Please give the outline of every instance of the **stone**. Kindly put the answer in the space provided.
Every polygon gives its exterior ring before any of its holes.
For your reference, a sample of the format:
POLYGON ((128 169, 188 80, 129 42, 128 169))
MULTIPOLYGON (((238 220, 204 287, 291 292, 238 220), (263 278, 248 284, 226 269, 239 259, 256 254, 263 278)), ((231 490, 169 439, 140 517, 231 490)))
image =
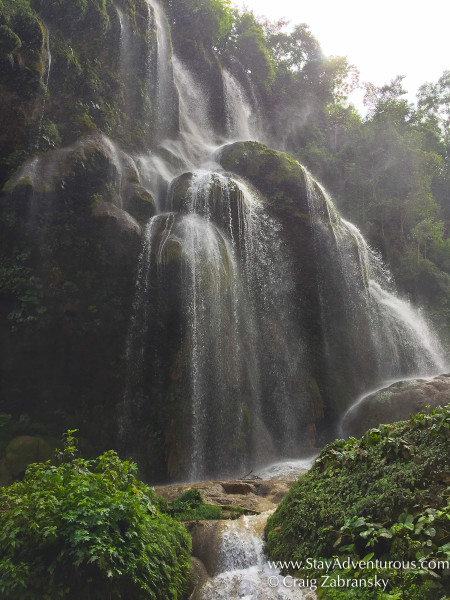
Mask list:
POLYGON ((103 220, 105 224, 111 230, 110 233, 112 238, 117 233, 129 233, 141 236, 141 228, 138 222, 127 212, 119 208, 111 202, 102 202, 93 209, 93 215, 103 220))
POLYGON ((138 183, 132 183, 127 186, 122 195, 124 200, 124 207, 126 211, 141 223, 145 223, 156 214, 156 207, 155 200, 147 190, 138 183))
POLYGON ((53 453, 54 447, 41 436, 31 436, 25 435, 13 438, 8 444, 5 451, 5 467, 12 477, 16 478, 22 475, 28 465, 34 462, 42 462, 49 459, 53 453))
POLYGON ((368 429, 378 427, 380 423, 389 423, 408 419, 411 414, 426 411, 428 406, 432 409, 438 406, 445 406, 450 400, 450 374, 445 374, 432 378, 400 381, 366 396, 347 411, 342 422, 342 430, 345 436, 352 436, 359 437, 368 429))

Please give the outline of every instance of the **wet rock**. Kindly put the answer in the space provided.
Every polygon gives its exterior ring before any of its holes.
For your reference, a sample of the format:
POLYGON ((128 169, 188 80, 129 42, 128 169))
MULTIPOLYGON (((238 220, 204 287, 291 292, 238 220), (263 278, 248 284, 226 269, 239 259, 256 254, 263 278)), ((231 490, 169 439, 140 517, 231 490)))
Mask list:
POLYGON ((203 562, 199 558, 192 556, 190 560, 190 584, 188 592, 188 597, 192 599, 196 597, 192 595, 195 590, 201 587, 205 583, 208 578, 208 573, 203 562))
POLYGON ((101 220, 103 220, 110 232, 105 234, 108 236, 114 237, 114 233, 124 232, 125 233, 133 233, 139 236, 141 235, 141 227, 133 217, 125 211, 119 208, 110 202, 103 202, 93 209, 93 215, 101 220))
POLYGON ((50 458, 54 450, 54 446, 41 436, 24 436, 14 437, 8 444, 5 451, 5 455, 4 466, 12 478, 17 478, 22 474, 30 463, 44 461, 50 458))
POLYGON ((399 381, 386 388, 380 390, 365 397, 356 405, 348 411, 343 420, 342 427, 344 435, 359 437, 368 429, 376 427, 381 423, 388 423, 408 419, 411 414, 426 411, 428 406, 432 409, 438 406, 445 406, 450 401, 450 374, 444 374, 433 378, 399 381))
POLYGON ((200 490, 205 503, 226 507, 240 508, 251 514, 264 512, 273 509, 276 505, 287 492, 292 482, 275 480, 271 481, 257 481, 250 483, 244 481, 234 480, 236 481, 202 482, 191 484, 177 484, 155 487, 156 492, 171 501, 189 489, 196 488, 200 490))
POLYGON ((140 185, 135 183, 127 186, 123 193, 123 197, 124 209, 134 217, 138 221, 141 223, 145 223, 156 214, 156 207, 154 198, 151 195, 145 188, 140 185))
POLYGON ((211 576, 216 573, 219 559, 220 541, 221 521, 199 521, 185 524, 192 538, 192 555, 197 559, 201 561, 208 575, 211 576))
POLYGON ((237 481, 231 481, 227 482, 223 482, 222 485, 223 488, 227 494, 239 494, 246 495, 255 491, 255 486, 251 484, 243 482, 237 481))

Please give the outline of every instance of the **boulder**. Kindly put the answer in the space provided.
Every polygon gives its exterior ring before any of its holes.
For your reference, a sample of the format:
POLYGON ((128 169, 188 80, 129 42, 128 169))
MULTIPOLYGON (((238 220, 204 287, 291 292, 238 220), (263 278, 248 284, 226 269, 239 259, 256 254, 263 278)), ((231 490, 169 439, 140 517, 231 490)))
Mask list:
POLYGON ((391 423, 396 421, 407 420, 411 414, 426 411, 428 407, 433 408, 446 405, 450 400, 450 374, 444 374, 433 378, 408 380, 396 382, 388 387, 379 390, 364 397, 349 409, 344 416, 342 423, 342 431, 345 436, 351 436, 359 437, 368 429, 378 427, 380 423, 391 423))
POLYGON ((123 198, 123 206, 126 211, 132 215, 135 219, 141 223, 145 223, 156 214, 156 207, 155 200, 147 190, 138 183, 132 183, 127 186, 122 194, 123 198))
POLYGON ((5 460, 4 465, 6 469, 13 478, 19 477, 30 463, 36 462, 40 462, 50 459, 55 447, 41 436, 33 436, 23 435, 13 438, 8 444, 5 451, 5 460))

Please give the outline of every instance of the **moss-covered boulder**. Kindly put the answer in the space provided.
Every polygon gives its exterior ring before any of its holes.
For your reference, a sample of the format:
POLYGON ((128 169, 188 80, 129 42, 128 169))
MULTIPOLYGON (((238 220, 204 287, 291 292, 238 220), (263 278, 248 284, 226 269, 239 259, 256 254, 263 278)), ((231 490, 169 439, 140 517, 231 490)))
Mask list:
POLYGON ((151 194, 143 187, 137 183, 131 183, 122 191, 123 203, 123 208, 138 221, 143 224, 156 214, 156 206, 155 201, 151 194))
POLYGON ((450 375, 446 374, 434 378, 400 381, 367 396, 360 401, 345 414, 342 424, 342 430, 345 435, 361 436, 368 428, 378 427, 380 423, 391 423, 395 421, 407 419, 413 413, 424 411, 427 406, 434 408, 440 405, 445 405, 450 397, 450 375))
POLYGON ((270 149, 263 144, 255 142, 237 142, 226 146, 220 150, 219 159, 221 165, 226 169, 249 179, 261 193, 265 196, 266 200, 274 209, 308 221, 309 217, 309 212, 304 171, 299 163, 286 154, 270 149))

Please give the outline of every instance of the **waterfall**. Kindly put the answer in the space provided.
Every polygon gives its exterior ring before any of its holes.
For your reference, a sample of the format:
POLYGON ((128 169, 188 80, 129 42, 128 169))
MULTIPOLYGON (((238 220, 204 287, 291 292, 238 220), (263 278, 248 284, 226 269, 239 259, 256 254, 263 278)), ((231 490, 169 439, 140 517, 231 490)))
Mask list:
POLYGON ((190 426, 185 433, 185 442, 190 451, 183 473, 192 481, 217 474, 219 464, 231 472, 239 472, 246 467, 244 448, 230 448, 236 435, 244 426, 244 400, 242 396, 246 383, 244 346, 239 334, 244 313, 239 272, 234 252, 226 238, 214 224, 195 214, 180 215, 165 213, 152 218, 146 229, 144 246, 139 261, 134 305, 127 346, 127 357, 130 365, 122 412, 122 433, 127 428, 132 412, 139 414, 143 395, 143 375, 146 365, 160 350, 157 342, 147 340, 151 310, 156 311, 155 319, 164 320, 164 311, 167 300, 162 291, 169 277, 178 281, 183 319, 179 333, 185 351, 183 377, 190 398, 185 400, 187 412, 186 419, 190 426), (169 271, 174 262, 177 267, 177 275, 169 271), (163 304, 160 313, 157 306, 163 304))
POLYGON ((251 386, 251 399, 246 404, 253 422, 258 424, 258 435, 253 435, 252 456, 258 465, 264 458, 263 445, 271 444, 277 456, 292 456, 300 452, 298 432, 305 428, 305 412, 308 394, 301 377, 305 372, 305 355, 301 333, 293 318, 294 306, 293 267, 280 239, 281 224, 267 212, 263 199, 251 185, 236 176, 199 170, 192 177, 184 210, 215 222, 227 236, 240 260, 241 282, 239 286, 242 319, 238 320, 235 335, 242 340, 247 340, 245 356, 247 372, 251 386))
POLYGON ((135 158, 141 184, 154 196, 159 214, 148 223, 137 273, 136 292, 127 345, 128 376, 122 407, 122 435, 125 440, 133 422, 151 421, 151 402, 167 393, 165 404, 180 402, 176 415, 158 425, 169 444, 179 449, 168 461, 170 475, 192 481, 241 474, 243 470, 283 458, 296 458, 312 449, 316 416, 323 410, 315 407, 324 401, 315 378, 327 373, 321 382, 327 393, 334 393, 337 381, 345 381, 335 407, 337 414, 345 408, 352 396, 386 379, 440 371, 446 366, 436 337, 420 312, 398 296, 389 271, 355 226, 344 220, 323 188, 304 170, 317 266, 311 273, 317 277, 316 291, 321 323, 320 350, 309 348, 296 271, 303 266, 271 198, 265 198, 247 181, 217 165, 218 145, 225 141, 263 137, 251 90, 227 68, 222 71, 227 130, 219 134, 211 119, 213 97, 184 61, 171 52, 166 18, 155 0, 146 0, 156 28, 157 48, 157 115, 165 114, 163 106, 170 104, 171 86, 177 95, 177 135, 169 135, 166 126, 159 128, 156 148, 135 158), (172 397, 166 390, 177 388, 172 397))
POLYGON ((304 168, 311 220, 313 227, 317 252, 321 253, 320 272, 318 284, 325 337, 335 336, 330 311, 330 293, 336 301, 336 290, 345 303, 343 309, 346 331, 354 352, 360 352, 359 338, 363 337, 366 346, 364 352, 376 362, 376 383, 399 378, 439 374, 444 370, 446 363, 443 350, 437 337, 419 310, 414 308, 408 301, 399 297, 394 285, 392 275, 379 254, 370 247, 358 229, 340 216, 329 195, 304 168), (333 290, 326 289, 330 282, 330 270, 334 286, 333 290))
POLYGON ((203 584, 198 591, 194 592, 194 600, 228 600, 234 598, 241 598, 245 600, 286 600, 290 599, 305 600, 313 600, 317 598, 313 590, 318 583, 307 580, 297 580, 294 586, 294 580, 290 577, 284 578, 276 568, 270 568, 263 550, 264 546, 263 538, 266 521, 273 510, 254 516, 243 516, 236 520, 224 522, 221 528, 217 573, 203 584))
MULTIPOLYGON (((193 214, 182 217, 179 231, 175 233, 188 262, 183 289, 185 294, 188 334, 190 338, 190 376, 192 423, 192 451, 189 478, 194 481, 214 473, 207 458, 214 457, 214 463, 226 466, 227 448, 233 430, 238 431, 242 428, 243 405, 234 404, 228 393, 234 388, 238 391, 240 366, 244 359, 238 331, 239 325, 239 285, 237 264, 230 245, 218 229, 207 221, 193 214), (228 429, 232 421, 234 429, 228 429)), ((233 469, 243 467, 239 463, 233 465, 233 469)))
POLYGON ((44 58, 44 67, 42 70, 40 78, 41 88, 42 92, 38 94, 36 106, 34 110, 37 115, 36 122, 31 134, 32 138, 30 144, 33 151, 38 150, 41 142, 42 130, 45 113, 47 98, 49 91, 49 85, 52 59, 50 47, 50 34, 48 28, 44 24, 43 31, 43 39, 41 51, 44 58))
MULTIPOLYGON (((154 253, 155 236, 157 232, 159 222, 166 217, 159 215, 150 219, 146 226, 144 233, 144 243, 138 261, 134 300, 131 313, 131 318, 126 343, 127 370, 125 388, 122 404, 119 408, 119 436, 120 444, 125 447, 132 445, 132 433, 134 424, 144 401, 144 386, 145 350, 149 324, 149 307, 150 279, 151 271, 149 267, 154 253)), ((166 229, 170 230, 169 220, 166 220, 166 229)))
POLYGON ((151 153, 141 155, 137 158, 142 179, 146 186, 151 192, 156 201, 159 210, 165 210, 164 202, 167 191, 172 181, 178 176, 184 172, 202 167, 212 166, 217 167, 213 157, 217 146, 208 111, 208 100, 200 82, 196 80, 183 63, 173 54, 171 60, 173 75, 173 83, 178 95, 178 112, 179 132, 175 140, 169 137, 161 140, 157 148, 151 153))
MULTIPOLYGON (((152 45, 153 25, 155 26, 156 32, 156 49, 157 53, 156 60, 156 113, 159 117, 155 119, 156 127, 155 133, 157 140, 161 140, 170 135, 173 128, 173 106, 174 102, 173 91, 173 81, 171 55, 171 46, 169 26, 164 12, 158 1, 154 0, 145 0, 149 8, 148 40, 147 43, 149 49, 152 45), (152 18, 152 14, 154 18, 154 23, 152 18)), ((152 79, 153 73, 153 56, 149 53, 147 60, 147 67, 149 87, 153 85, 152 79)))
POLYGON ((254 101, 250 100, 243 86, 239 82, 227 69, 223 69, 223 80, 225 100, 226 115, 227 137, 231 140, 256 140, 260 141, 262 139, 261 126, 259 112, 254 101))

